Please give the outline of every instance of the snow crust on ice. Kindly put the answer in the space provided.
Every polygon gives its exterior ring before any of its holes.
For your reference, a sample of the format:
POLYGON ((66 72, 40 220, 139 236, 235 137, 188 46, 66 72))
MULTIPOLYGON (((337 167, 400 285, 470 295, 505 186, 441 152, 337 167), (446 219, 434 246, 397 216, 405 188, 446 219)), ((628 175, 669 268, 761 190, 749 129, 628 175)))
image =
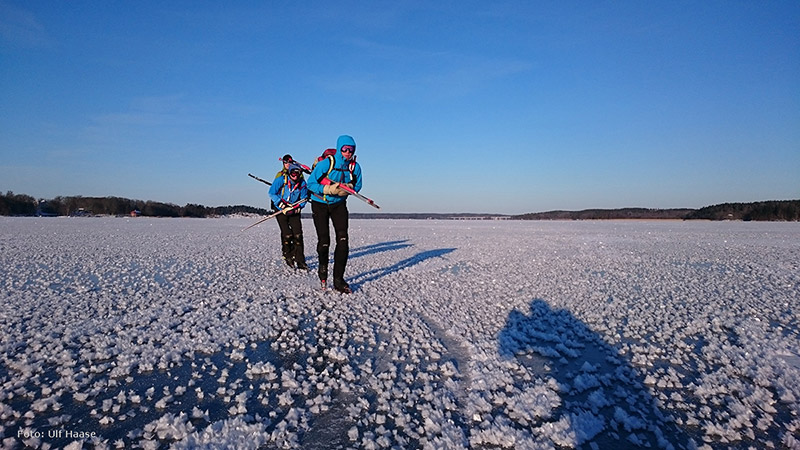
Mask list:
POLYGON ((268 223, 241 233, 255 218, 194 219, 102 218, 0 218, 0 438, 4 447, 113 448, 347 448, 800 448, 800 323, 800 225, 787 223, 695 222, 544 222, 351 220, 348 279, 355 292, 348 296, 318 290, 313 223, 304 221, 310 273, 293 272, 282 263, 277 225, 268 223))

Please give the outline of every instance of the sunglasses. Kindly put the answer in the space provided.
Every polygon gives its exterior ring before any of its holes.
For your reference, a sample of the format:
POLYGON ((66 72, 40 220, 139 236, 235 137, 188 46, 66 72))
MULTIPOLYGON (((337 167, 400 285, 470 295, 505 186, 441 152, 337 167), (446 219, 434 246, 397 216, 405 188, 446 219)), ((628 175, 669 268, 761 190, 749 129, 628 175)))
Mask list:
POLYGON ((290 172, 290 176, 297 176, 301 175, 301 172, 297 170, 294 170, 290 172))
POLYGON ((353 153, 355 152, 355 148, 350 146, 343 146, 341 150, 342 153, 353 153))

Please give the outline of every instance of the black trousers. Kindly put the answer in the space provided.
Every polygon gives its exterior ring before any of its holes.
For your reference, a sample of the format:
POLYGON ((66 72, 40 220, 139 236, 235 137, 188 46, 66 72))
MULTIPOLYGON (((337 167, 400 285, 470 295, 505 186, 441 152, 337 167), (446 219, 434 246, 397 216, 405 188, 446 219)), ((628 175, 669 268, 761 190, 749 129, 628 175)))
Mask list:
POLYGON ((291 215, 281 214, 276 217, 281 233, 282 254, 287 263, 293 265, 295 262, 301 265, 305 265, 303 234, 300 213, 296 213, 291 215))
POLYGON ((346 204, 346 199, 331 205, 314 201, 311 201, 313 222, 315 226, 318 240, 317 249, 319 260, 319 275, 321 280, 326 280, 329 257, 330 241, 330 234, 329 221, 333 223, 336 242, 334 253, 333 279, 343 281, 345 269, 349 253, 348 230, 349 213, 346 204))

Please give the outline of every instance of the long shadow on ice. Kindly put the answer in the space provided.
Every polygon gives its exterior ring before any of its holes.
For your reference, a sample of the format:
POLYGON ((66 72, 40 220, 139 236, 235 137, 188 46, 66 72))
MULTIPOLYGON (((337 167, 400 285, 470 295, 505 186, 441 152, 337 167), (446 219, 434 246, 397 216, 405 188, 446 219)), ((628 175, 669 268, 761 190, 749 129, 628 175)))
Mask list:
POLYGON ((407 248, 412 246, 412 244, 408 243, 408 239, 403 240, 390 241, 374 244, 373 244, 351 249, 349 258, 355 258, 383 252, 397 250, 407 248))
POLYGON ((390 266, 371 270, 354 276, 348 280, 352 288, 357 288, 364 284, 397 272, 420 263, 428 259, 439 257, 443 256, 454 251, 456 248, 444 248, 440 249, 430 250, 421 252, 411 257, 398 262, 390 266))
POLYGON ((528 430, 538 439, 549 440, 559 446, 589 448, 685 448, 688 440, 661 412, 655 399, 643 385, 643 377, 613 348, 604 342, 600 336, 564 309, 552 309, 544 300, 536 299, 531 302, 528 315, 515 309, 509 314, 504 327, 498 336, 498 350, 502 359, 516 367, 516 371, 512 370, 513 386, 507 387, 506 404, 491 411, 496 421, 507 422, 516 430, 528 430))
MULTIPOLYGON (((351 259, 379 253, 407 248, 412 246, 407 240, 402 240, 390 241, 368 245, 352 249, 350 251, 348 258, 351 259)), ((329 264, 333 264, 333 246, 336 245, 332 243, 332 248, 330 255, 329 264)), ((309 263, 309 267, 314 268, 318 267, 318 261, 309 263)), ((315 255, 316 249, 314 247, 312 250, 315 255)))

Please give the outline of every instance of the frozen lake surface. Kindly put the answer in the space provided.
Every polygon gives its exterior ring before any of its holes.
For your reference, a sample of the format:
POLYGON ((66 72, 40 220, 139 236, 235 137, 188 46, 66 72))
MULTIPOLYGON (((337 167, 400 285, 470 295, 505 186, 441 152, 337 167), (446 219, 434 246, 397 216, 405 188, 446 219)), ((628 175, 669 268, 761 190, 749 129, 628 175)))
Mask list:
POLYGON ((316 278, 315 232, 309 220, 303 222, 310 273, 293 272, 281 262, 277 223, 269 222, 242 233, 255 219, 0 218, 0 443, 7 448, 325 448, 800 448, 800 224, 723 222, 527 222, 350 220, 351 255, 346 275, 355 292, 348 296, 319 290, 316 278))

